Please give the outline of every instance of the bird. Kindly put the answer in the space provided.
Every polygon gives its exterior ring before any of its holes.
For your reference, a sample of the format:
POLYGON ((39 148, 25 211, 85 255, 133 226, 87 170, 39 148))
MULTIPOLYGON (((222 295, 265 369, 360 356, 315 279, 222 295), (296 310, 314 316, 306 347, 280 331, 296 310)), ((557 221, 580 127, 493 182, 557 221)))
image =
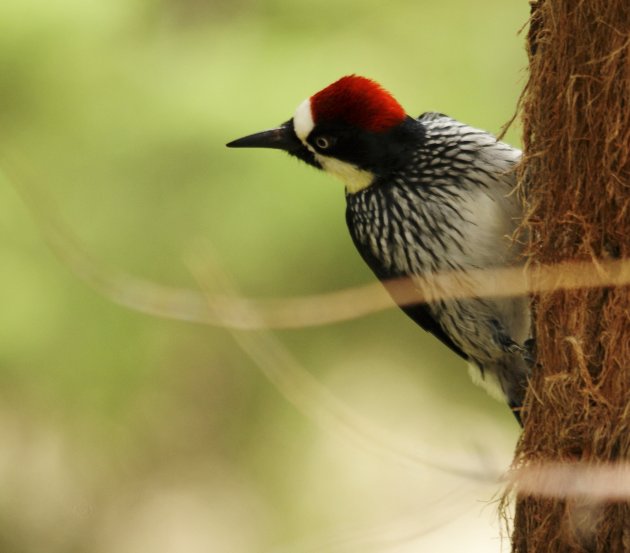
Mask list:
POLYGON ((524 213, 517 197, 515 168, 521 157, 521 152, 484 131, 437 112, 425 112, 416 118, 409 116, 394 96, 373 79, 353 74, 342 77, 300 103, 291 118, 279 126, 229 142, 229 148, 276 148, 340 179, 345 186, 346 222, 354 245, 370 269, 397 301, 392 279, 409 278, 418 294, 417 303, 398 303, 404 313, 468 363, 473 380, 496 397, 504 399, 522 427, 521 411, 532 366, 528 353, 532 345, 529 299, 525 296, 485 296, 475 293, 481 279, 493 278, 492 269, 515 266, 522 262, 522 246, 511 238, 524 213), (439 284, 432 277, 449 271, 467 292, 451 298, 440 295, 439 284))

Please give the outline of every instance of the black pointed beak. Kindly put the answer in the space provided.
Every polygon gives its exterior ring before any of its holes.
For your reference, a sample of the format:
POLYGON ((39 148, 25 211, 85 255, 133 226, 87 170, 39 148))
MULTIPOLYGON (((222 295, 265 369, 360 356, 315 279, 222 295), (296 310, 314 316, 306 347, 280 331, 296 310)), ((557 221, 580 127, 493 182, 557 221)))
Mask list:
POLYGON ((264 148, 279 149, 291 152, 297 150, 303 146, 294 131, 292 119, 276 128, 260 132, 229 142, 226 146, 232 148, 264 148))

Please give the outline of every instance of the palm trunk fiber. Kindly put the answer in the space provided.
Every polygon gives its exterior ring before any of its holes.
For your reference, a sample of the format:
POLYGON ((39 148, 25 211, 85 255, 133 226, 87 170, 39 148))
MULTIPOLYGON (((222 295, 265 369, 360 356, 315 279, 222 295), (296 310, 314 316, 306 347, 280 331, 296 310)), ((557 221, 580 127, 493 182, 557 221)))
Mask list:
MULTIPOLYGON (((524 142, 525 159, 520 171, 521 187, 527 199, 528 213, 524 226, 530 238, 529 255, 534 269, 537 263, 554 263, 566 260, 592 260, 597 271, 597 260, 615 258, 630 259, 630 0, 541 0, 533 2, 529 34, 530 78, 523 96, 524 142)), ((524 410, 525 429, 516 452, 515 467, 524 467, 540 463, 585 463, 592 467, 611 462, 630 462, 630 292, 628 287, 600 289, 561 290, 540 294, 534 301, 537 362, 524 410)), ((586 489, 583 496, 554 498, 518 491, 512 543, 514 553, 630 552, 630 502, 592 498, 586 489)))

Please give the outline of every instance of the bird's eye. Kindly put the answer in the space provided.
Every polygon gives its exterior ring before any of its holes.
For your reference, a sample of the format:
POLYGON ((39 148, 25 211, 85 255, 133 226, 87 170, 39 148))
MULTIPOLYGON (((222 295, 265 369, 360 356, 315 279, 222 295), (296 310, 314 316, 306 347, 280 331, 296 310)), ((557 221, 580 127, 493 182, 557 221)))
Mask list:
POLYGON ((333 145, 334 141, 335 140, 331 137, 327 136, 319 136, 315 138, 315 144, 319 149, 324 150, 329 148, 333 145))

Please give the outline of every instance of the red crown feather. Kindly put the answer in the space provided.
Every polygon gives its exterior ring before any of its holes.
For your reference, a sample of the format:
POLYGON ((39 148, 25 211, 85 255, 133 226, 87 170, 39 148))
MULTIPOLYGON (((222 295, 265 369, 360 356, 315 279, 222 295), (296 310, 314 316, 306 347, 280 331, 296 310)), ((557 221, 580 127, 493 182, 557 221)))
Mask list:
POLYGON ((384 132, 401 123, 406 117, 404 109, 391 94, 374 81, 367 78, 355 75, 349 75, 340 79, 311 97, 311 108, 313 119, 316 124, 324 122, 342 122, 372 132, 384 132))

